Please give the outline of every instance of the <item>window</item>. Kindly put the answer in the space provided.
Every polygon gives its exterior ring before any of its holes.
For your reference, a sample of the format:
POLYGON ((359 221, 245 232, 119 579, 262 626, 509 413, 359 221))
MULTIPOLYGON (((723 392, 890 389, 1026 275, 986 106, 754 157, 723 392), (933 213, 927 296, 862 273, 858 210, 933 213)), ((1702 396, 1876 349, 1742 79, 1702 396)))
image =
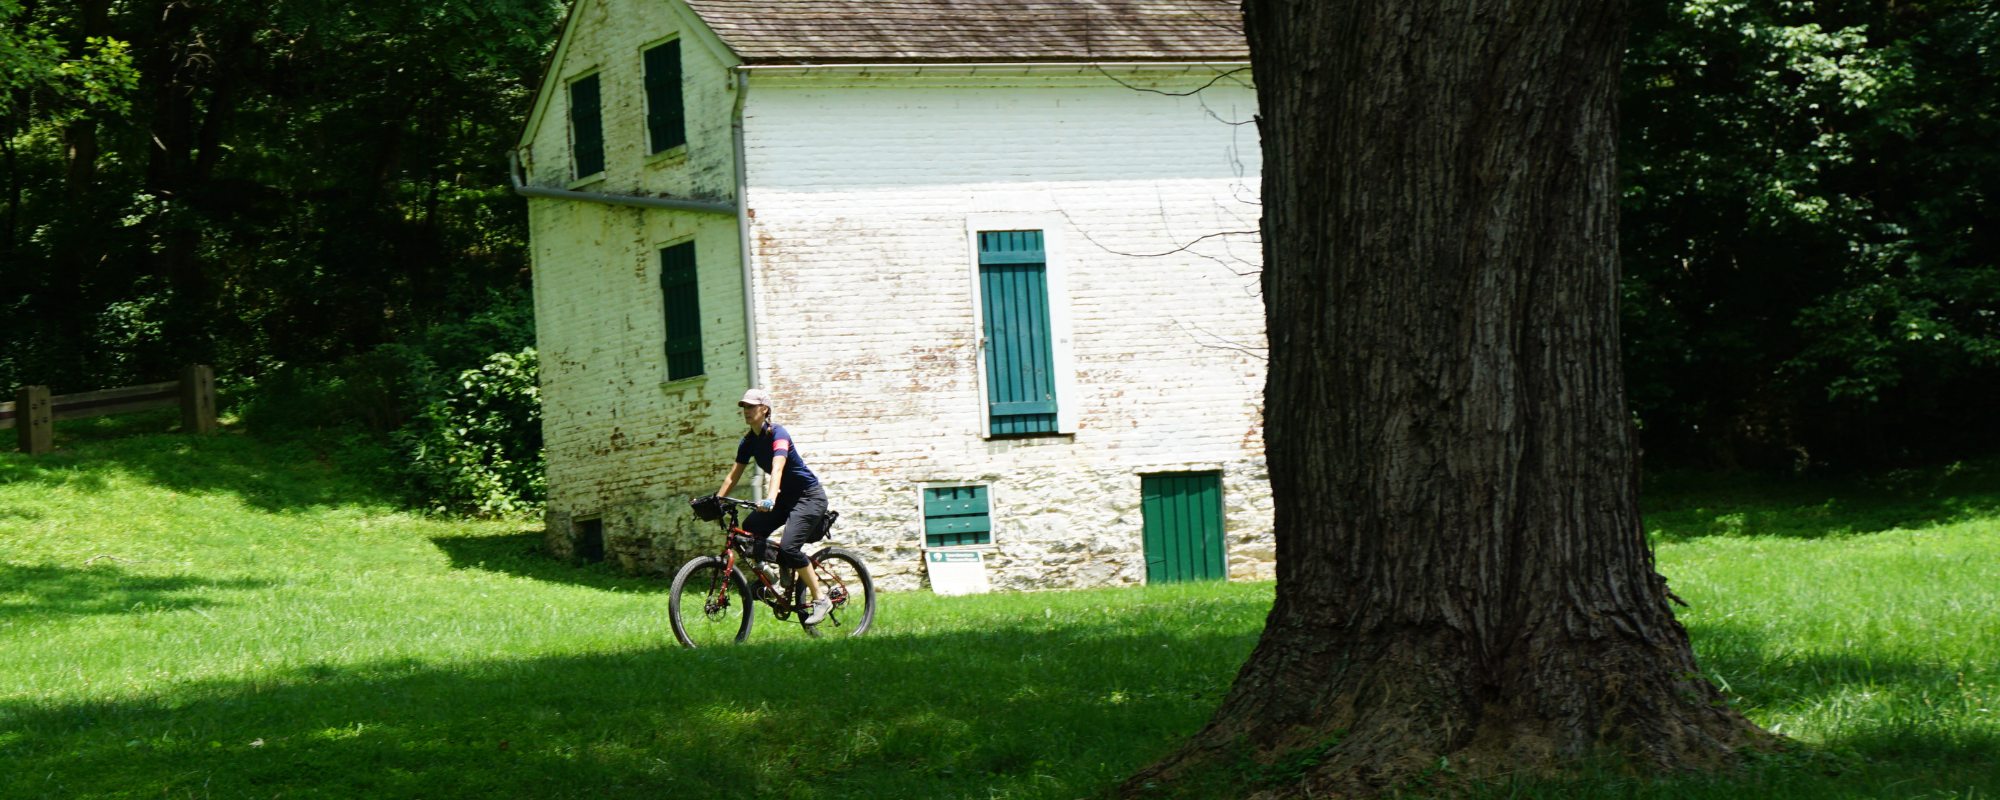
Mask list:
POLYGON ((685 120, 682 92, 682 71, 679 40, 672 40, 646 50, 643 54, 644 80, 646 98, 647 120, 651 153, 658 153, 686 144, 685 120))
POLYGON ((1227 569, 1224 545, 1220 472, 1170 473, 1142 476, 1143 539, 1148 583, 1227 579, 1227 569))
POLYGON ((573 529, 573 550, 574 558, 585 563, 598 563, 604 561, 605 551, 602 520, 597 518, 576 520, 573 529))
POLYGON ((576 80, 570 84, 570 113, 574 178, 580 179, 602 172, 604 168, 604 149, 599 76, 593 74, 576 80))
POLYGON ((990 433, 995 436, 1050 435, 1057 432, 1056 378, 1051 330, 1047 266, 1042 230, 979 231, 979 287, 981 298, 990 433))
POLYGON ((661 249, 661 290, 663 299, 666 361, 669 382, 703 374, 699 297, 694 242, 687 242, 661 249))
POLYGON ((955 487, 936 487, 923 489, 926 546, 934 548, 961 545, 982 545, 991 543, 991 529, 986 486, 959 486, 955 487))

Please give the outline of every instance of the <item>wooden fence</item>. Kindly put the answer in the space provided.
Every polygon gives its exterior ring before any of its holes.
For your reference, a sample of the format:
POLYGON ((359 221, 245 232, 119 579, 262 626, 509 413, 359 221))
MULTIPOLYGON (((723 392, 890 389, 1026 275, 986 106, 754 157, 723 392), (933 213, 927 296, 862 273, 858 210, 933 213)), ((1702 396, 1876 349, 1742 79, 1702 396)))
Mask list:
POLYGON ((182 410, 182 431, 197 434, 213 434, 217 429, 213 369, 206 365, 191 365, 184 370, 181 380, 109 389, 66 395, 50 396, 47 386, 25 386, 20 388, 13 403, 0 403, 0 429, 14 428, 18 429, 20 450, 31 455, 45 454, 53 448, 53 422, 154 409, 178 405, 182 410))

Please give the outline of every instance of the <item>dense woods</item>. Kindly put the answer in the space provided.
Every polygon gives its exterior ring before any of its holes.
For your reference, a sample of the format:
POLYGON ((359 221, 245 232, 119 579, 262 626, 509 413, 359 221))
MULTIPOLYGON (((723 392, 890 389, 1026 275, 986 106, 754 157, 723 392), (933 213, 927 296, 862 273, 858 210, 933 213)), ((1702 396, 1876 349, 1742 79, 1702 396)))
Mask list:
POLYGON ((507 190, 505 151, 517 136, 562 10, 549 0, 254 3, 0 0, 5 121, 0 123, 0 304, 6 327, 0 354, 0 385, 44 383, 61 392, 161 379, 185 363, 211 363, 253 430, 354 429, 396 439, 408 452, 415 493, 442 507, 496 511, 533 499, 538 432, 532 421, 533 355, 523 203, 507 190))
MULTIPOLYGON (((523 202, 508 193, 504 154, 519 131, 563 9, 549 0, 239 3, 138 0, 0 0, 0 378, 0 386, 40 383, 65 392, 160 379, 187 362, 213 363, 241 418, 256 431, 328 426, 372 433, 410 453, 412 489, 440 507, 495 511, 534 496, 533 361, 523 202)), ((1871 466, 1955 457, 2000 446, 2000 427, 1970 424, 2000 390, 2000 268, 2000 8, 1987 0, 1677 1, 1637 6, 1623 73, 1622 184, 1623 330, 1628 386, 1648 462, 1777 468, 1871 466)))

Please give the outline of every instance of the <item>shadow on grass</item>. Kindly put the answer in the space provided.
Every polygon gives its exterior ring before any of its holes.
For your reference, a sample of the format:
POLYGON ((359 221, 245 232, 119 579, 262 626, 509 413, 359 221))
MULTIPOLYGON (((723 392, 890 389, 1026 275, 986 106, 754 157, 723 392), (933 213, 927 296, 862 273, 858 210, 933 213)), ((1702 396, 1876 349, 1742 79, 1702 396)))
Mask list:
POLYGON ((514 534, 447 536, 432 537, 430 541, 449 558, 452 568, 481 570, 512 575, 542 581, 618 591, 649 587, 664 588, 664 575, 630 575, 618 571, 608 563, 588 564, 558 560, 550 556, 544 545, 544 532, 539 529, 528 529, 514 534))
POLYGON ((1966 665, 1902 654, 1807 651, 1778 648, 1760 629, 1727 623, 1701 622, 1688 624, 1702 670, 1742 707, 1757 716, 1805 714, 1859 693, 1873 698, 1876 708, 1841 720, 1840 729, 1813 744, 1795 743, 1783 753, 1757 758, 1738 772, 1719 775, 1688 775, 1661 780, 1597 771, 1575 781, 1530 781, 1474 792, 1473 797, 1588 798, 1606 796, 1697 798, 1778 797, 1820 798, 1955 797, 1987 796, 2000 791, 2000 729, 1979 719, 1955 718, 1938 709, 1981 689, 1978 675, 1968 684, 1966 665))
POLYGON ((1942 659, 1928 660, 1900 653, 1886 654, 1861 644, 1856 652, 1832 652, 1773 648, 1767 635, 1752 627, 1714 622, 1697 622, 1687 625, 1702 670, 1747 706, 1783 713, 1798 713, 1823 703, 1829 696, 1857 688, 1877 694, 1938 698, 1962 696, 1967 690, 1966 672, 1975 672, 1974 691, 1979 671, 1991 669, 1990 665, 1967 666, 1942 659))
POLYGON ((126 475, 167 490, 187 494, 224 493, 239 497, 245 504, 264 511, 279 512, 354 505, 395 507, 400 502, 390 487, 387 452, 358 442, 253 439, 235 430, 204 437, 159 432, 118 416, 59 423, 57 451, 33 458, 17 452, 0 453, 0 483, 30 483, 88 493, 106 491, 113 475, 126 475))
POLYGON ((212 589, 248 590, 266 587, 268 582, 247 579, 215 580, 186 576, 140 576, 110 565, 75 568, 47 565, 20 565, 0 562, 0 621, 45 617, 97 615, 205 608, 219 605, 214 600, 198 595, 212 589))
MULTIPOLYGON (((1203 724, 1256 639, 1256 631, 1196 632, 1164 626, 1066 621, 1042 625, 1032 618, 986 630, 767 643, 694 651, 667 647, 444 665, 406 659, 355 665, 316 662, 248 679, 177 685, 164 694, 127 700, 57 703, 26 697, 0 699, 0 797, 116 796, 493 797, 713 796, 826 798, 949 797, 1069 798, 1099 795, 1203 724)), ((1590 798, 1902 798, 1983 795, 2000 790, 2000 741, 1984 730, 1960 734, 1885 725, 1852 730, 1815 748, 1798 748, 1726 774, 1641 778, 1606 769, 1563 780, 1528 780, 1472 788, 1475 797, 1590 798)), ((1930 664, 1873 661, 1862 676, 1842 658, 1820 662, 1764 652, 1753 633, 1730 633, 1730 647, 1711 657, 1722 669, 1747 673, 1817 668, 1896 690, 1919 690, 1941 677, 1930 664)), ((1752 700, 1811 702, 1772 686, 1752 700)), ((1236 797, 1246 793, 1239 780, 1205 796, 1236 797)), ((1269 600, 1260 594, 1228 602, 1261 607, 1269 600)))
POLYGON ((0 794, 8 797, 138 795, 385 797, 569 797, 713 795, 752 797, 1075 797, 1100 791, 1203 723, 1254 635, 1192 635, 1071 626, 1062 628, 784 642, 695 651, 668 648, 439 667, 413 663, 300 667, 272 677, 179 686, 159 698, 62 704, 23 698, 0 700, 0 794))
POLYGON ((1766 536, 1806 538, 1920 528, 2000 515, 2000 461, 1990 460, 1921 470, 1904 470, 1866 478, 1784 477, 1719 473, 1672 473, 1649 477, 1641 495, 1647 528, 1656 537, 1670 541, 1712 536, 1766 536))

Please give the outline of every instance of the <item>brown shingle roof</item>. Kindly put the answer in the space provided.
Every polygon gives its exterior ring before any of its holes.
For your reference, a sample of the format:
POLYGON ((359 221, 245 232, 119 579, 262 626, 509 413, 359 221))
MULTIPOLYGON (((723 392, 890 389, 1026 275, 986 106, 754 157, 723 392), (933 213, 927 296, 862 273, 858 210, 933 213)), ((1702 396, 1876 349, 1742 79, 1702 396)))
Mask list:
POLYGON ((686 0, 688 4, 737 55, 749 63, 1010 62, 1225 61, 1248 60, 1238 0, 686 0))

